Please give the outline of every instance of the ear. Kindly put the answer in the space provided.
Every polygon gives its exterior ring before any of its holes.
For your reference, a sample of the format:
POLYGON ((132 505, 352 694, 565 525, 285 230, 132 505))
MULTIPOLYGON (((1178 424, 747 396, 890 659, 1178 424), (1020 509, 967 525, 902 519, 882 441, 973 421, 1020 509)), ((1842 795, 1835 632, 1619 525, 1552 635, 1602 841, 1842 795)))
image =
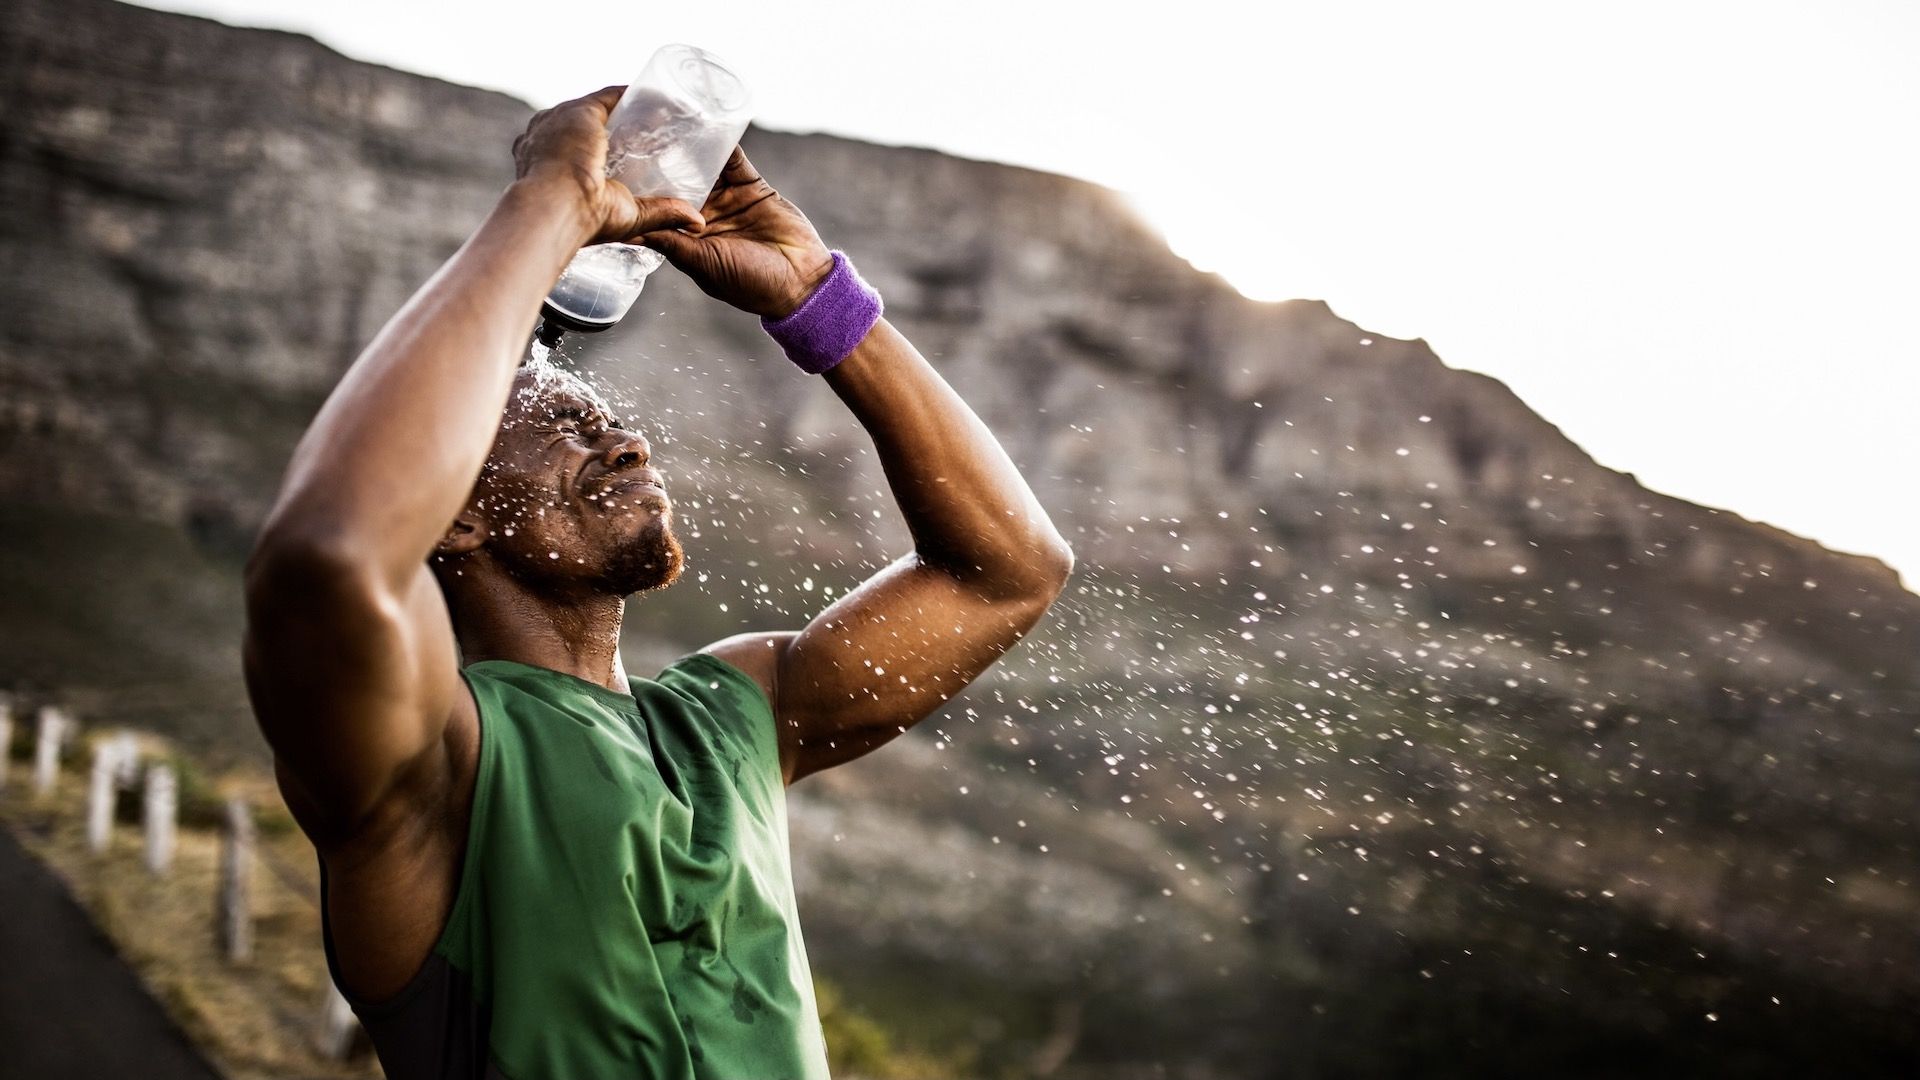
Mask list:
POLYGON ((457 516, 435 547, 435 555, 442 557, 455 557, 469 554, 484 545, 490 533, 483 520, 467 511, 457 516))

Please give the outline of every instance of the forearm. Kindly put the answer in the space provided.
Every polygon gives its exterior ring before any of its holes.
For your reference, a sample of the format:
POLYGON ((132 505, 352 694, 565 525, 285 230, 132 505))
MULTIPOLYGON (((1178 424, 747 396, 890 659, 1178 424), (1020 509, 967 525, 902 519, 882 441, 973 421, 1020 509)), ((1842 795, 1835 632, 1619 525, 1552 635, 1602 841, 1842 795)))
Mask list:
POLYGON ((485 222, 384 327, 331 394, 297 447, 262 541, 344 548, 395 583, 419 567, 466 500, 494 439, 516 368, 523 353, 541 298, 590 230, 575 198, 533 181, 510 186, 485 222))
MULTIPOLYGON (((919 353, 886 320, 879 320, 844 357, 837 337, 829 349, 838 360, 823 376, 872 437, 921 561, 966 584, 971 597, 1053 597, 1071 569, 1071 551, 991 432, 919 353)), ((803 213, 773 189, 737 148, 703 209, 703 221, 695 231, 648 233, 646 239, 709 294, 740 309, 784 324, 776 333, 801 341, 818 330, 832 337, 846 329, 837 323, 845 313, 830 293, 819 319, 792 326, 798 308, 833 280, 838 264, 803 213)))
POLYGON ((890 485, 922 560, 986 589, 1011 594, 1056 590, 1072 566, 1071 550, 989 428, 901 334, 883 318, 846 358, 823 376, 872 437, 890 485))

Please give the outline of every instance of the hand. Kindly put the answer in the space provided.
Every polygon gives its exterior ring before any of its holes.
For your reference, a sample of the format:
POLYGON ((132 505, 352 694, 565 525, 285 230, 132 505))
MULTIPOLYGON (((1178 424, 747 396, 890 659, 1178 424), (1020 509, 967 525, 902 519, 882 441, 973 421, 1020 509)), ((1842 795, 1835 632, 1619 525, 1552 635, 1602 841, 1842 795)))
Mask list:
POLYGON ((536 114, 513 144, 517 182, 576 202, 584 233, 581 244, 636 240, 637 235, 659 229, 702 225, 701 215, 684 200, 663 198, 636 198, 624 185, 606 176, 608 145, 607 119, 626 88, 612 85, 584 97, 565 102, 536 114))
POLYGON ((832 271, 832 257, 806 216, 765 181, 737 146, 704 204, 702 223, 675 231, 669 228, 646 232, 638 242, 660 252, 709 295, 750 313, 777 319, 793 312, 832 271))

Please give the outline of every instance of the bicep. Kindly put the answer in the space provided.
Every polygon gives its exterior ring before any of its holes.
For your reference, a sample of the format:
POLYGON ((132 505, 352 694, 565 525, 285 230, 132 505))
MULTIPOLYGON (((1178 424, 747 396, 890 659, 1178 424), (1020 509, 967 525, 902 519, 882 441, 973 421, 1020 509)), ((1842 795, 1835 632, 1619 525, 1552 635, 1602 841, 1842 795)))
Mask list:
POLYGON ((351 568, 314 560, 288 560, 250 574, 244 659, 248 688, 263 732, 274 751, 283 776, 295 781, 321 832, 335 839, 348 839, 387 798, 407 771, 442 746, 447 722, 460 696, 458 652, 446 604, 425 565, 396 588, 384 587, 351 568))
POLYGON ((779 652, 776 709, 789 781, 860 756, 899 735, 965 688, 1038 623, 1053 595, 997 597, 911 555, 895 562, 821 612, 779 652))

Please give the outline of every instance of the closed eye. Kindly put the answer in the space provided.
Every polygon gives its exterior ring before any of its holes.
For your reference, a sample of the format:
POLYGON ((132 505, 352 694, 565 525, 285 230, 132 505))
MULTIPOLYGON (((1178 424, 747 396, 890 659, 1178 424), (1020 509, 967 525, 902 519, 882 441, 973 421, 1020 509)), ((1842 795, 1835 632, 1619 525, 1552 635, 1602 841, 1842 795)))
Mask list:
POLYGON ((590 441, 598 436, 599 431, 613 426, 603 418, 580 409, 570 408, 561 408, 554 413, 552 430, 558 433, 579 437, 590 441))

